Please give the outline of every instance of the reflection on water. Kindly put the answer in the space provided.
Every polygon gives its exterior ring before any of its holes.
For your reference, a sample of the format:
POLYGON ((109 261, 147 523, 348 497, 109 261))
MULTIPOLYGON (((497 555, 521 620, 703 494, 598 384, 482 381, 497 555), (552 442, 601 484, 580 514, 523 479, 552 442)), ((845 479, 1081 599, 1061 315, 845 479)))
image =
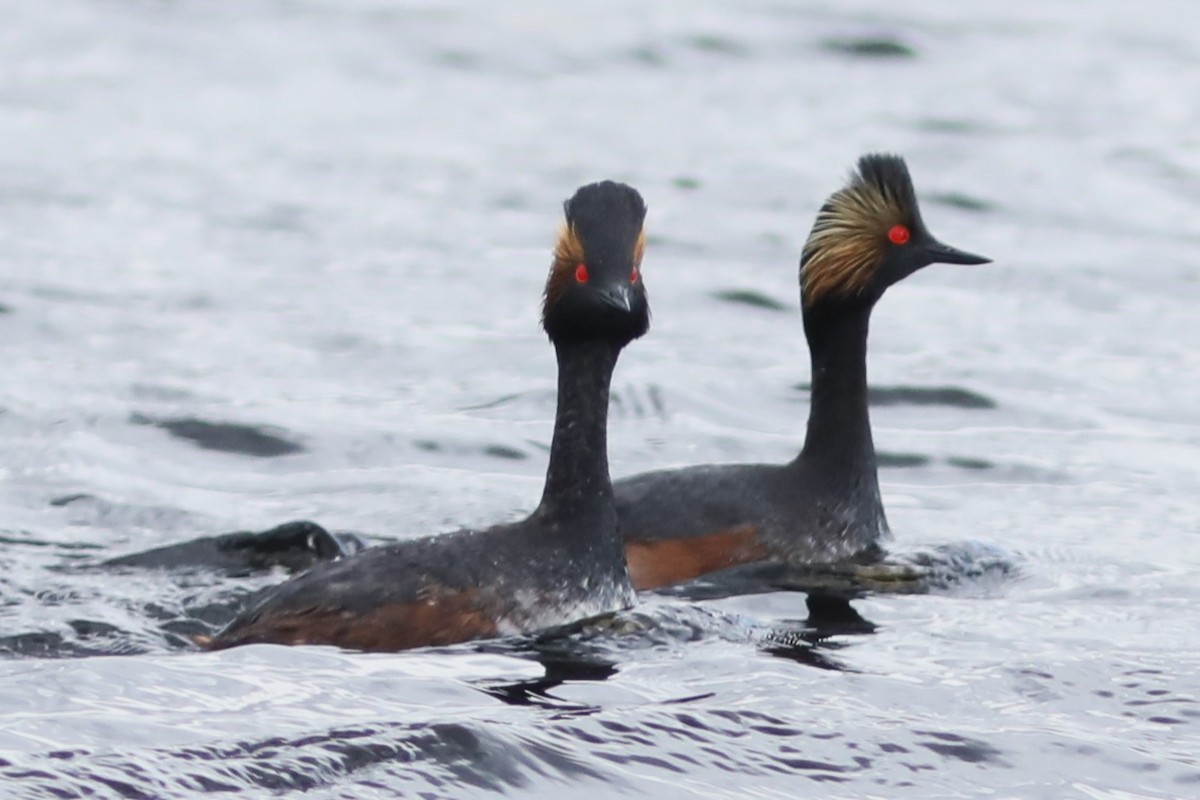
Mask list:
POLYGON ((281 436, 279 432, 268 431, 258 427, 229 423, 216 423, 194 418, 157 419, 139 414, 130 416, 130 423, 156 426, 178 438, 193 442, 201 448, 218 451, 260 457, 275 457, 303 452, 305 448, 300 444, 281 436))
POLYGON ((762 649, 771 655, 791 660, 805 666, 842 671, 853 671, 853 667, 835 658, 836 652, 850 645, 843 637, 867 635, 875 632, 876 626, 861 615, 844 596, 811 592, 805 597, 809 616, 803 625, 791 626, 777 624, 764 640, 762 649))

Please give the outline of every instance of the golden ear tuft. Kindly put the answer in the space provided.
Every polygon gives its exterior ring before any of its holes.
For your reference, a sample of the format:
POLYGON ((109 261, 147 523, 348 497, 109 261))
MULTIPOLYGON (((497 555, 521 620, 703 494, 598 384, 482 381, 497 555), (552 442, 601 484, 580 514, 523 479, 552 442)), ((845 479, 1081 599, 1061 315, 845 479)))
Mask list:
POLYGON ((543 318, 547 309, 559 300, 570 284, 576 266, 586 261, 583 245, 576 232, 572 227, 565 223, 561 227, 553 252, 553 260, 544 293, 543 318))
POLYGON ((584 247, 574 228, 565 223, 561 227, 554 249, 554 261, 555 267, 560 267, 564 264, 571 267, 585 260, 584 247))
POLYGON ((832 195, 819 213, 803 250, 802 282, 805 306, 809 306, 831 295, 850 296, 860 294, 865 290, 884 258, 888 244, 887 233, 893 226, 907 224, 908 213, 901 200, 879 186, 853 180, 850 185, 832 195))

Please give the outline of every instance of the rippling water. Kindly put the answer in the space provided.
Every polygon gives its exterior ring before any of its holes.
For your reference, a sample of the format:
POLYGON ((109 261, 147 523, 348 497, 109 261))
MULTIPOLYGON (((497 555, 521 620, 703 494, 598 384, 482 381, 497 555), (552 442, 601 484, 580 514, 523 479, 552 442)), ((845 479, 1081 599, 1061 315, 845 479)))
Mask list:
POLYGON ((666 797, 1190 797, 1200 793, 1200 547, 1200 350, 1200 139, 1194 84, 1200 41, 1183 3, 886 3, 472 3, 305 0, 229 3, 0 0, 0 40, 0 445, 0 652, 0 779, 5 797, 188 797, 215 790, 346 798, 645 794, 666 797), (784 592, 719 600, 659 596, 607 626, 549 642, 506 642, 385 656, 255 646, 211 655, 186 651, 187 636, 224 617, 246 592, 281 578, 95 570, 102 559, 218 531, 263 528, 298 516, 388 539, 517 517, 537 500, 553 415, 554 362, 535 317, 560 203, 579 183, 610 176, 639 186, 651 207, 646 274, 656 315, 651 335, 627 349, 615 379, 610 449, 614 474, 706 461, 788 459, 799 447, 808 400, 794 269, 814 212, 863 150, 890 149, 908 156, 932 231, 947 242, 994 257, 987 268, 932 267, 890 291, 875 314, 870 365, 885 498, 900 554, 919 562, 940 546, 1005 562, 925 595, 872 594, 855 604, 862 619, 809 619, 803 595, 784 592))

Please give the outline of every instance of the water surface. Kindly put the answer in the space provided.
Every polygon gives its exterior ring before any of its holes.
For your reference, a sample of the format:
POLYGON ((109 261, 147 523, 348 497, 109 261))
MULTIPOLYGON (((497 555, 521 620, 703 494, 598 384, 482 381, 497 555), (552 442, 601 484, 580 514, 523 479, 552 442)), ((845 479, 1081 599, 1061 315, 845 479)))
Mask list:
POLYGON ((1192 101, 1200 41, 1181 3, 971 3, 578 3, 450 3, 284 0, 224 4, 0 0, 0 72, 0 447, 0 773, 6 797, 186 797, 217 790, 333 798, 515 796, 809 797, 1190 797, 1200 791, 1199 413, 1200 111, 1192 101), (610 446, 614 474, 707 461, 788 459, 800 447, 809 378, 797 307, 796 258, 815 211, 862 151, 883 149, 907 155, 931 230, 945 241, 993 257, 990 267, 931 267, 889 292, 873 319, 870 366, 885 504, 902 553, 964 543, 1005 554, 1020 569, 921 595, 874 594, 856 603, 862 623, 808 621, 803 594, 783 592, 719 600, 655 598, 611 627, 538 648, 519 642, 386 656, 256 646, 209 655, 186 650, 187 634, 279 577, 86 570, 103 559, 196 536, 302 518, 391 539, 520 517, 538 498, 554 407, 554 359, 535 318, 561 202, 581 183, 610 176, 637 185, 650 205, 645 272, 656 316, 650 336, 627 349, 615 378, 610 446))

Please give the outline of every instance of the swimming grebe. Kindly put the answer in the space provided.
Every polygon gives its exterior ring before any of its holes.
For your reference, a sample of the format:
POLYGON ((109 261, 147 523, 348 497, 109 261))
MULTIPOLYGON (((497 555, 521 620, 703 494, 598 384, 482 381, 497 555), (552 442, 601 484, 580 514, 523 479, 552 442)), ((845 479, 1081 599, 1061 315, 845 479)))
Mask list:
POLYGON ((923 224, 906 162, 896 155, 863 155, 848 183, 828 199, 819 212, 801 256, 799 273, 804 328, 812 360, 811 405, 805 442, 797 459, 785 465, 707 465, 635 475, 615 482, 614 489, 632 582, 638 590, 660 588, 741 564, 781 560, 794 565, 827 564, 879 552, 879 544, 890 536, 880 493, 867 402, 866 354, 869 318, 873 307, 888 287, 930 263, 983 264, 990 260, 939 243, 923 224))
POLYGON ((556 350, 558 365, 558 406, 544 491, 538 508, 525 520, 478 531, 470 530, 368 549, 350 558, 323 564, 268 591, 206 645, 217 649, 258 642, 286 644, 329 644, 357 650, 388 651, 540 630, 620 610, 636 602, 624 561, 607 462, 606 425, 611 376, 622 347, 648 330, 649 309, 640 269, 643 250, 645 205, 637 191, 625 185, 607 181, 582 187, 565 204, 566 222, 559 237, 544 295, 542 324, 556 350))
MULTIPOLYGON (((870 312, 887 287, 930 263, 983 264, 989 260, 941 244, 925 229, 905 162, 897 156, 865 155, 846 186, 832 195, 821 209, 801 256, 800 277, 803 319, 812 359, 812 394, 807 438, 799 456, 787 465, 710 465, 636 475, 616 482, 614 490, 632 581, 637 589, 656 589, 742 564, 783 560, 795 565, 827 565, 854 558, 874 559, 890 534, 881 501, 866 399, 866 340, 870 312)), ((183 549, 175 560, 167 547, 161 557, 162 563, 186 566, 189 554, 183 549)))
POLYGON ((260 532, 241 531, 200 538, 109 559, 98 565, 102 568, 122 568, 205 569, 223 572, 235 577, 278 568, 294 573, 308 569, 318 563, 344 558, 359 552, 367 546, 366 541, 353 533, 331 532, 311 521, 302 520, 288 522, 260 532))

